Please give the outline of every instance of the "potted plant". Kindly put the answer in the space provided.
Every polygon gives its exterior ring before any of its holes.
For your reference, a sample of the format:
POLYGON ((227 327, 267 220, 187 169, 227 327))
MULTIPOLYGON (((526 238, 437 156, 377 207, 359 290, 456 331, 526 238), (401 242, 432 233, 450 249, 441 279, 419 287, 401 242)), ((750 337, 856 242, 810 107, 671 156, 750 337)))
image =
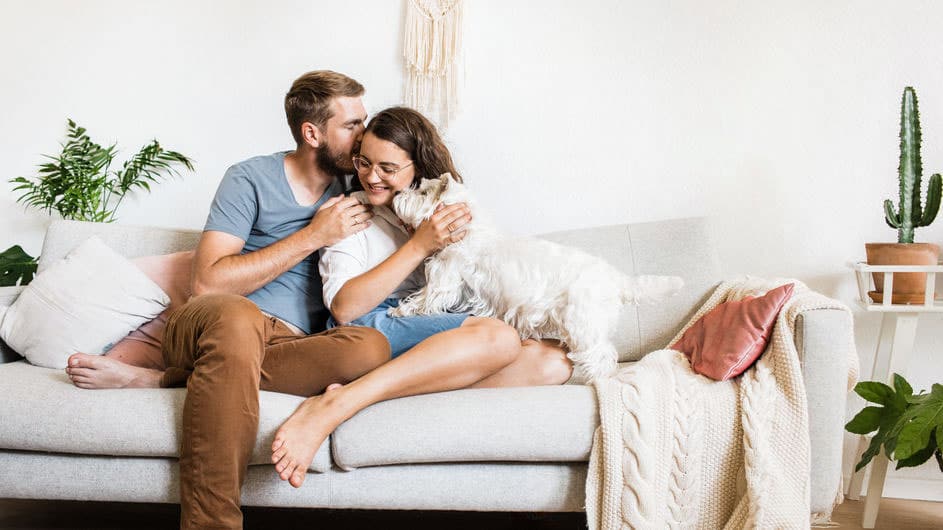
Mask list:
MULTIPOLYGON (((905 87, 902 98, 901 107, 899 179, 899 204, 897 210, 889 199, 884 202, 885 219, 888 225, 898 230, 898 243, 866 243, 867 262, 872 265, 937 265, 940 249, 937 245, 929 243, 914 243, 914 228, 928 225, 933 222, 940 208, 941 190, 941 177, 939 173, 931 175, 928 187, 926 204, 922 205, 921 193, 922 165, 920 152, 921 138, 917 97, 912 87, 905 87)), ((891 303, 923 303, 926 273, 895 273, 891 303)), ((876 290, 868 294, 877 303, 883 302, 883 273, 873 273, 876 290)))
POLYGON ((896 469, 921 465, 933 455, 943 472, 943 397, 943 384, 933 384, 929 393, 923 392, 914 396, 911 386, 901 375, 894 373, 894 389, 883 383, 870 381, 858 383, 854 390, 867 401, 882 406, 869 406, 860 411, 845 427, 849 432, 865 435, 876 431, 867 449, 855 467, 856 472, 868 464, 882 448, 889 459, 897 461, 896 469))
POLYGON ((20 245, 15 245, 0 253, 0 287, 5 287, 16 286, 17 284, 26 285, 31 281, 37 269, 38 265, 37 260, 24 251, 20 245))
MULTIPOLYGON (((10 180, 15 186, 14 191, 23 191, 17 202, 42 209, 51 214, 54 210, 64 219, 109 223, 115 221, 117 211, 124 197, 133 190, 150 191, 150 185, 167 175, 179 175, 177 164, 193 171, 192 161, 180 153, 164 149, 156 139, 144 146, 118 169, 111 169, 118 149, 115 143, 106 148, 92 141, 85 130, 69 118, 67 138, 58 156, 43 155, 50 161, 39 166, 39 174, 32 178, 18 177, 10 180)), ((30 256, 17 244, 0 254, 0 286, 27 285, 32 278, 37 266, 37 259, 30 256)))

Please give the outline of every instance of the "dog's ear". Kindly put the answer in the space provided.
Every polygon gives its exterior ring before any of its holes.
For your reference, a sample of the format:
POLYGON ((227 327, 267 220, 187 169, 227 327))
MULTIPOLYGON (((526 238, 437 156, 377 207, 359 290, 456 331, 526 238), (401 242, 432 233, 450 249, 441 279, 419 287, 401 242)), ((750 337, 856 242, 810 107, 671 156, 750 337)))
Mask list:
POLYGON ((448 172, 447 172, 440 175, 440 180, 443 182, 442 191, 448 190, 450 184, 454 182, 452 175, 448 172))

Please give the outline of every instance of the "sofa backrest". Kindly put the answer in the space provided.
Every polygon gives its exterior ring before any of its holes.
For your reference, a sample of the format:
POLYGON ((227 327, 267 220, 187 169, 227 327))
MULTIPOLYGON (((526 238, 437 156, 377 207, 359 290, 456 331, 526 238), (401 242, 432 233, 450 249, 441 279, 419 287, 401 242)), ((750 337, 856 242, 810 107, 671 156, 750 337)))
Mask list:
POLYGON ((41 272, 52 263, 62 258, 78 245, 93 235, 102 239, 106 245, 120 254, 130 258, 144 256, 165 254, 195 249, 202 232, 195 230, 185 230, 97 223, 63 220, 52 221, 47 230, 37 271, 41 272))
POLYGON ((578 248, 604 259, 627 274, 634 275, 642 274, 675 275, 684 279, 685 285, 680 293, 657 305, 625 306, 621 313, 614 341, 621 361, 637 360, 647 353, 664 348, 709 296, 722 278, 715 247, 711 242, 709 221, 705 218, 686 218, 661 221, 588 228, 541 235, 543 239, 578 248))
MULTIPOLYGON (((636 360, 648 352, 663 348, 709 296, 721 278, 717 256, 710 237, 709 223, 704 217, 597 227, 544 234, 541 238, 581 249, 606 260, 628 274, 649 274, 676 275, 684 278, 685 286, 679 294, 658 305, 626 306, 621 313, 617 332, 614 338, 621 361, 636 360)), ((118 225, 59 220, 52 223, 47 231, 39 265, 39 272, 53 262, 63 257, 86 238, 97 235, 112 249, 127 257, 156 255, 194 249, 199 241, 201 231, 118 225)))

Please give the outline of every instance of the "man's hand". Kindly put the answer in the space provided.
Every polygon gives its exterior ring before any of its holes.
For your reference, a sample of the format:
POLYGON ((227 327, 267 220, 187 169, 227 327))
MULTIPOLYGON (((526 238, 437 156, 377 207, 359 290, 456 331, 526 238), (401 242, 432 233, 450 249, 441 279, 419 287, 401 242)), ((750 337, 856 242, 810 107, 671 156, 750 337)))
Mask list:
POLYGON ((330 246, 370 226, 370 220, 374 215, 370 206, 361 204, 356 198, 337 196, 329 199, 321 206, 309 224, 310 229, 314 231, 318 238, 323 242, 323 246, 330 246))
POLYGON ((433 215, 418 226, 412 238, 415 243, 429 255, 452 243, 460 241, 467 235, 465 225, 470 222, 472 218, 468 206, 464 203, 457 203, 447 206, 439 205, 433 215))

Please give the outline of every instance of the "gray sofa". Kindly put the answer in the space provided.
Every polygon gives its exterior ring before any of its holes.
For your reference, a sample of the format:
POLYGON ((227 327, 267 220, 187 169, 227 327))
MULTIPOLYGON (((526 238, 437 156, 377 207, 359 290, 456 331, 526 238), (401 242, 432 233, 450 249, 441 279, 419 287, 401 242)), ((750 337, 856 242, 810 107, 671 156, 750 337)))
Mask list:
MULTIPOLYGON (((598 418, 593 388, 574 381, 564 386, 458 391, 392 400, 370 407, 343 424, 320 449, 302 488, 296 490, 276 478, 267 449, 276 429, 303 398, 262 391, 260 431, 242 499, 243 505, 377 509, 566 512, 583 510, 587 462, 598 418)), ((178 501, 177 466, 184 389, 87 391, 74 387, 62 371, 34 367, 7 350, 0 368, 0 498, 21 498, 174 503, 178 501)), ((626 307, 622 315, 616 344, 627 363, 664 346, 722 280, 706 219, 681 219, 660 222, 592 228, 551 234, 542 237, 598 254, 628 273, 674 274, 685 278, 684 291, 661 306, 626 307)), ((843 347, 853 330, 847 313, 819 309, 801 315, 797 338, 808 395, 812 454, 811 497, 813 512, 829 512, 839 488, 847 370, 843 347)), ((168 253, 195 247, 199 232, 60 221, 50 225, 43 248, 40 271, 89 236, 98 234, 110 247, 130 257, 168 253)), ((12 304, 21 288, 0 288, 0 306, 12 304)))

